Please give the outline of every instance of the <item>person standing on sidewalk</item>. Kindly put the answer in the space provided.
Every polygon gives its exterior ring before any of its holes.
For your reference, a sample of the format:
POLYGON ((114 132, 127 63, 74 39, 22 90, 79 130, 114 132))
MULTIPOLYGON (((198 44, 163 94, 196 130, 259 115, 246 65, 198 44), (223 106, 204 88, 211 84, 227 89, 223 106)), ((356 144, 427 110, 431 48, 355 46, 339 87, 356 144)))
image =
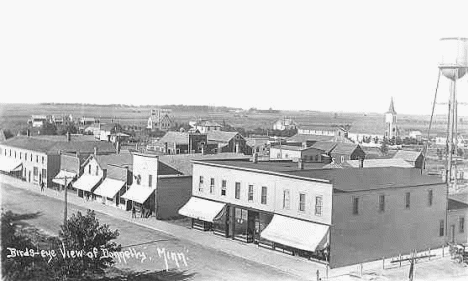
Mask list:
POLYGON ((42 180, 40 185, 41 187, 41 192, 44 192, 44 183, 42 180))
POLYGON ((132 218, 136 218, 136 210, 134 206, 132 208, 132 218))

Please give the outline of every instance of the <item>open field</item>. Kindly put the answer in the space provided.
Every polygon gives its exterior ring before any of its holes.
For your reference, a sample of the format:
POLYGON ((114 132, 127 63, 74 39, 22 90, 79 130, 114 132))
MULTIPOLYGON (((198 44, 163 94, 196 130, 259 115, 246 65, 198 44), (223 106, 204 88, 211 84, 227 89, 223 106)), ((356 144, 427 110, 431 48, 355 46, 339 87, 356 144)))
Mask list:
MULTIPOLYGON (((366 133, 383 134, 384 128, 384 115, 376 113, 350 113, 336 112, 298 111, 258 112, 223 107, 169 106, 160 106, 166 108, 172 108, 174 121, 180 123, 201 118, 213 120, 221 124, 225 123, 235 127, 242 127, 246 129, 265 128, 272 128, 273 123, 284 116, 292 117, 300 124, 336 124, 340 125, 351 124, 351 133, 366 133)), ((126 125, 145 127, 151 109, 157 106, 96 105, 74 104, 0 104, 0 128, 10 130, 14 133, 27 126, 26 122, 32 114, 72 114, 75 119, 83 116, 100 118, 102 123, 116 122, 126 125)), ((404 134, 412 130, 419 130, 426 134, 428 129, 430 116, 404 115, 398 115, 398 125, 404 134)), ((446 115, 437 115, 434 119, 431 134, 443 134, 446 130, 446 115)), ((468 133, 468 118, 461 117, 458 124, 459 132, 464 135, 468 133)))

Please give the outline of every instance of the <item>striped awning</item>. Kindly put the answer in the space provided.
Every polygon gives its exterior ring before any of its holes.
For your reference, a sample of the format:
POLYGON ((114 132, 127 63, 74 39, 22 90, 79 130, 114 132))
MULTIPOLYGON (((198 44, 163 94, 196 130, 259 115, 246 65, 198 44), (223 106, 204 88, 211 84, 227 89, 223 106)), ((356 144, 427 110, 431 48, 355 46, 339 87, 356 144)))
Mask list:
POLYGON ((60 172, 56 175, 52 181, 57 184, 62 185, 62 186, 65 185, 65 179, 67 180, 67 184, 68 184, 76 177, 76 173, 70 172, 64 170, 60 170, 60 172))
POLYGON ((152 188, 140 185, 136 185, 134 184, 128 189, 126 193, 122 195, 122 198, 133 201, 143 204, 155 190, 155 188, 152 188))
POLYGON ((213 222, 218 216, 226 205, 225 203, 216 202, 196 197, 191 197, 189 201, 179 210, 179 214, 184 216, 193 218, 209 222, 213 222))
POLYGON ((73 183, 73 187, 84 191, 92 191, 93 188, 98 184, 101 179, 101 177, 99 176, 94 176, 87 174, 83 174, 77 181, 73 183))
POLYGON ((329 226, 315 223, 313 222, 300 220, 275 214, 272 220, 266 228, 260 234, 262 238, 288 246, 303 250, 314 251, 318 248, 323 248, 327 244, 328 238, 328 232, 329 226))
POLYGON ((107 178, 96 188, 96 189, 93 193, 100 196, 109 198, 113 198, 120 190, 125 184, 125 182, 123 181, 107 178))

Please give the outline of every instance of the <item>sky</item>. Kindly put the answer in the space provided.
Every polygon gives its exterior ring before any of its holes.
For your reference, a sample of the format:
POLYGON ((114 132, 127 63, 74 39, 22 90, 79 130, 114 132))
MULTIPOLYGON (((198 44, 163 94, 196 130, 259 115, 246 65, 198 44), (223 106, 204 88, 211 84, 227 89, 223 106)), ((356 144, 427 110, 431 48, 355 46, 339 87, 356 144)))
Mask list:
MULTIPOLYGON (((252 0, 246 1, 50 1, 0 1, 0 103, 38 103, 42 102, 153 105, 177 104, 228 106, 247 109, 252 107, 291 110, 314 110, 340 112, 385 112, 393 95, 397 113, 429 115, 436 86, 440 54, 439 39, 443 37, 468 37, 468 1, 259 1, 252 0)), ((458 80, 458 100, 468 102, 468 77, 458 80)), ((441 77, 438 101, 445 102, 448 97, 449 81, 441 77)), ((458 113, 468 115, 468 106, 461 106, 458 113)), ((436 111, 446 112, 442 105, 436 111)))

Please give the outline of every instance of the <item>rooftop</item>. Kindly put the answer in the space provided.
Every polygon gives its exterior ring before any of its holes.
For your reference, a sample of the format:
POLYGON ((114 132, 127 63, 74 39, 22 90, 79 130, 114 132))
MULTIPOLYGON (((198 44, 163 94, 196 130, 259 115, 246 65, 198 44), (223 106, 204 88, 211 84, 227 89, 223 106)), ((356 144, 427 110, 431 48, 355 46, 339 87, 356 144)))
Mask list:
POLYGON ((201 126, 218 127, 222 127, 221 125, 213 121, 205 120, 200 120, 196 122, 194 126, 201 126))
POLYGON ((324 136, 320 135, 304 134, 297 134, 287 139, 288 142, 297 142, 316 141, 329 142, 334 140, 336 138, 333 136, 324 136))
POLYGON ((324 142, 320 141, 313 144, 312 147, 317 149, 322 150, 326 153, 328 153, 332 151, 337 145, 339 143, 333 142, 324 142))
POLYGON ((458 199, 449 198, 448 201, 448 210, 451 211, 463 209, 468 209, 468 204, 464 202, 460 201, 456 200, 458 199))
POLYGON ((208 132, 207 133, 207 138, 209 141, 224 142, 228 142, 237 135, 241 135, 237 132, 233 132, 219 131, 210 131, 208 132))
POLYGON ((251 157, 243 154, 229 153, 219 153, 217 154, 209 154, 205 155, 201 154, 187 154, 167 155, 163 155, 159 156, 159 161, 164 164, 178 171, 184 175, 192 175, 192 160, 216 160, 224 162, 235 162, 242 160, 246 161, 251 157), (230 159, 231 161, 226 161, 230 159), (232 160, 237 160, 233 161, 232 160))
POLYGON ((353 153, 354 151, 355 150, 360 147, 358 144, 348 143, 337 143, 337 144, 332 151, 332 153, 343 154, 349 155, 353 153))
POLYGON ((349 192, 373 190, 388 188, 411 187, 432 184, 443 184, 442 180, 438 177, 434 176, 421 175, 420 170, 413 168, 382 167, 361 169, 324 169, 318 166, 326 164, 321 163, 305 163, 303 171, 299 169, 297 163, 287 162, 261 162, 255 163, 244 161, 201 161, 197 163, 247 170, 255 172, 273 173, 282 174, 282 176, 292 176, 306 178, 312 180, 327 181, 333 183, 335 190, 339 192, 349 192), (316 168, 311 167, 315 164, 316 168))
MULTIPOLYGON (((117 166, 126 167, 132 168, 133 164, 133 154, 128 151, 123 150, 120 154, 99 155, 96 156, 96 161, 102 166, 100 167, 104 169, 108 168, 109 164, 117 166)), ((93 157, 95 156, 91 156, 89 157, 93 157)))
MULTIPOLYGON (((413 168, 413 166, 404 160, 402 159, 398 159, 393 158, 389 159, 365 159, 363 165, 364 168, 381 167, 394 167, 409 168, 413 168)), ((346 166, 344 167, 348 166, 354 168, 358 168, 359 166, 359 160, 348 160, 345 162, 346 166)))
POLYGON ((397 158, 412 162, 416 161, 418 158, 422 153, 417 151, 399 150, 398 150, 393 157, 393 158, 397 158))
POLYGON ((8 146, 51 154, 57 154, 60 152, 67 152, 72 153, 76 152, 85 153, 93 153, 95 148, 97 148, 99 154, 115 153, 115 148, 111 143, 107 142, 83 140, 79 138, 72 138, 70 142, 66 140, 65 136, 60 136, 60 138, 53 138, 53 136, 30 137, 24 136, 16 136, 1 143, 8 146))

